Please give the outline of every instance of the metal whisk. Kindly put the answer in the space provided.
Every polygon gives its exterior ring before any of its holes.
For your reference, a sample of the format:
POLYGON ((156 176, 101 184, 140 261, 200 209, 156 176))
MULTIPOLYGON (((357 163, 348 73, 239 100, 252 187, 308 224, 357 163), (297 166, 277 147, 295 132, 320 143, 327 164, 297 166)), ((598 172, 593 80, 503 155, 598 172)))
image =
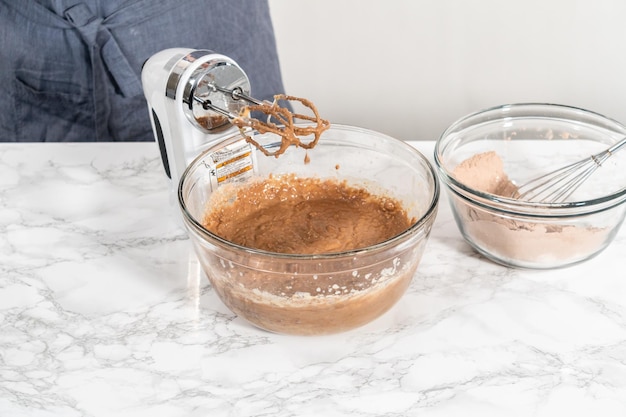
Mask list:
POLYGON ((564 201, 583 184, 586 179, 590 176, 609 158, 620 149, 626 145, 626 137, 609 148, 599 153, 535 178, 520 186, 514 197, 521 200, 533 202, 550 203, 559 203, 564 201))

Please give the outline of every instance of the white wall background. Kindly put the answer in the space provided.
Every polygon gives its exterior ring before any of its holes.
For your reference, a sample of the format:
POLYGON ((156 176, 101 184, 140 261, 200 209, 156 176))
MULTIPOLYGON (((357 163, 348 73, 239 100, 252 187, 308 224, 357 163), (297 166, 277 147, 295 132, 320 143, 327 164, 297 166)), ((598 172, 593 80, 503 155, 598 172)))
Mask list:
POLYGON ((324 117, 336 123, 349 124, 377 130, 405 140, 435 140, 450 123, 467 114, 487 107, 514 102, 550 102, 587 108, 626 123, 626 0, 473 0, 270 0, 285 85, 288 93, 313 100, 324 117))

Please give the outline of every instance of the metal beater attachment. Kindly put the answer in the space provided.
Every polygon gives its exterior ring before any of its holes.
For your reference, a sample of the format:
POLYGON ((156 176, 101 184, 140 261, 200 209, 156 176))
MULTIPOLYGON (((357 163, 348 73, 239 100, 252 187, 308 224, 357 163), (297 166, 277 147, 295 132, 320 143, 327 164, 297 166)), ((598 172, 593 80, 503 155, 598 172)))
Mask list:
POLYGON ((321 118, 313 103, 306 99, 285 95, 276 95, 273 102, 263 101, 251 97, 238 87, 230 89, 214 84, 207 84, 207 88, 214 93, 222 93, 227 99, 226 107, 216 106, 210 99, 194 96, 194 101, 198 102, 205 110, 214 112, 220 117, 229 119, 230 123, 240 128, 243 136, 260 151, 269 156, 277 156, 281 154, 291 145, 307 149, 313 148, 318 142, 322 132, 326 130, 331 125, 328 121, 321 118), (270 151, 264 146, 247 135, 243 128, 251 128, 261 133, 269 133, 275 135, 280 140, 280 144, 275 151, 270 151), (308 114, 293 113, 288 107, 296 103, 307 110, 308 114), (231 108, 238 108, 238 113, 232 112, 231 108), (281 101, 290 105, 280 105, 281 101), (253 113, 257 113, 257 117, 252 117, 253 113))
MULTIPOLYGON (((230 89, 213 84, 210 84, 206 86, 215 93, 219 92, 225 95, 235 102, 242 100, 249 104, 260 106, 264 104, 264 102, 245 94, 241 87, 237 87, 230 89)), ((209 98, 201 98, 194 95, 193 99, 201 105, 203 109, 212 111, 233 121, 241 115, 233 113, 230 109, 234 107, 242 107, 229 105, 226 109, 213 104, 209 98)), ((271 103, 265 103, 269 105, 271 103)))

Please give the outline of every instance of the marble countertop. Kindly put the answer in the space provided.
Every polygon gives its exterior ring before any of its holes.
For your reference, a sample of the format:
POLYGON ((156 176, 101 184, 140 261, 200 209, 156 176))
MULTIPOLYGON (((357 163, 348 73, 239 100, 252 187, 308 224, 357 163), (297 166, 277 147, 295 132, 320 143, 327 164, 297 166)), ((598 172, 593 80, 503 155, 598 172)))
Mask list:
MULTIPOLYGON (((63 144, 0 144, 0 416, 152 416, 470 416, 626 416, 626 228, 622 228, 612 245, 594 259, 573 267, 549 271, 516 270, 497 265, 474 252, 460 237, 443 193, 438 217, 421 264, 407 293, 391 311, 364 327, 337 335, 317 337, 279 336, 256 329, 231 313, 218 299, 199 267, 186 235, 177 222, 156 146, 151 143, 63 144)), ((430 157, 434 143, 413 141, 413 145, 430 157)))

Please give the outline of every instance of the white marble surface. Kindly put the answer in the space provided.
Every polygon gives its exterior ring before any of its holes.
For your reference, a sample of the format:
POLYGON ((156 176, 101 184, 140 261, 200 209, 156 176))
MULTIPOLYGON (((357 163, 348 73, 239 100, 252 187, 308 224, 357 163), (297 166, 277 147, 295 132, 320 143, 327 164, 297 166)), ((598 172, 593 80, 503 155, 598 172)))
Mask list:
MULTIPOLYGON (((521 271, 495 265, 473 252, 458 234, 444 194, 428 248, 409 291, 392 310, 373 323, 347 333, 321 337, 299 337, 270 334, 252 327, 232 314, 221 303, 197 265, 184 231, 178 226, 168 200, 167 186, 155 144, 0 144, 0 416, 189 416, 558 416, 625 416, 626 408, 626 231, 623 227, 613 244, 596 258, 575 267, 551 271, 521 271)), ((434 143, 422 142, 414 145, 430 157, 434 143)))

